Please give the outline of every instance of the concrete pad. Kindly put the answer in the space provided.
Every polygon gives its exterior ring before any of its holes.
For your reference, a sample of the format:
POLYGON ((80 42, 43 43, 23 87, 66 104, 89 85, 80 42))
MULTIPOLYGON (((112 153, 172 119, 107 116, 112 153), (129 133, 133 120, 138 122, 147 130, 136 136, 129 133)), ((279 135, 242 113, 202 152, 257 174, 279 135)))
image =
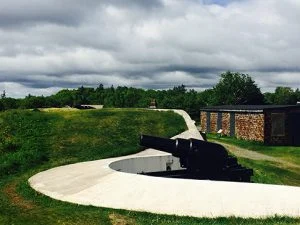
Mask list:
MULTIPOLYGON (((158 168, 163 170, 167 163, 172 163, 172 169, 179 167, 177 159, 166 153, 151 149, 129 156, 72 164, 51 169, 37 174, 29 179, 30 185, 37 191, 53 198, 78 204, 149 212, 167 214, 171 214, 202 217, 234 216, 241 217, 265 217, 277 215, 282 216, 300 217, 300 187, 244 183, 198 180, 178 179, 154 177, 133 174, 142 170, 152 171, 158 168)), ((184 111, 175 111, 183 115, 190 129, 177 137, 202 139, 193 122, 184 111)))

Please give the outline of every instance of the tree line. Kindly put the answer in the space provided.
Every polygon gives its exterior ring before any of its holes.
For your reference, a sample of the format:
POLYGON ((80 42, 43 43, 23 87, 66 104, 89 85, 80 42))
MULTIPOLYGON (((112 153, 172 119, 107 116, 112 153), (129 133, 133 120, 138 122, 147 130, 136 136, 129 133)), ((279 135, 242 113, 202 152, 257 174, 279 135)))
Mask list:
POLYGON ((22 109, 34 108, 74 106, 82 104, 90 104, 103 105, 106 107, 132 107, 143 108, 148 107, 152 99, 156 100, 158 108, 175 108, 184 109, 192 115, 198 113, 200 108, 206 106, 218 105, 273 104, 277 105, 294 104, 300 100, 300 93, 299 89, 294 90, 289 87, 277 87, 274 93, 267 92, 263 94, 253 79, 249 75, 241 73, 228 71, 220 75, 220 80, 213 88, 202 91, 196 91, 193 89, 188 89, 183 85, 177 86, 171 89, 163 90, 143 89, 123 86, 113 87, 105 87, 101 84, 96 88, 84 87, 82 86, 76 89, 64 89, 50 96, 37 96, 29 95, 22 99, 18 99, 7 97, 4 90, 0 97, 0 110, 15 109, 19 108, 22 109))

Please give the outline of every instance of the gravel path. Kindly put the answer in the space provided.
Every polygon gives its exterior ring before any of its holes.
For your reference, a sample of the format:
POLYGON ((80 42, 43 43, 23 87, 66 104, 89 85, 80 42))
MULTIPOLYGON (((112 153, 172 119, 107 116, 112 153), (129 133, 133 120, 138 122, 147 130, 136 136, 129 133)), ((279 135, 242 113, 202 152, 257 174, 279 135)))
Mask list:
POLYGON ((280 167, 283 168, 289 168, 296 169, 294 168, 300 169, 300 165, 295 164, 282 159, 271 156, 266 155, 264 154, 249 150, 239 147, 229 144, 214 140, 211 142, 214 142, 223 145, 228 151, 232 153, 236 156, 238 157, 251 159, 253 160, 257 160, 274 162, 280 164, 280 167))

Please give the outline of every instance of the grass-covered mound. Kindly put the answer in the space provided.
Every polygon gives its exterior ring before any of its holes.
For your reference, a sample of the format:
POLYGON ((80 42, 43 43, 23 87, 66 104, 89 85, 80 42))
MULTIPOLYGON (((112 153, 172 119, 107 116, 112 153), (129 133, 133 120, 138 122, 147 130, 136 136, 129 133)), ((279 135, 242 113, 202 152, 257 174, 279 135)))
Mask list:
POLYGON ((185 130, 186 129, 184 121, 180 116, 172 112, 160 112, 145 110, 141 110, 125 109, 121 110, 113 109, 107 109, 103 110, 94 110, 82 111, 76 110, 49 112, 45 112, 37 110, 31 111, 8 111, 0 114, 0 176, 23 172, 29 169, 45 163, 55 165, 119 156, 134 153, 140 150, 138 143, 140 133, 144 133, 168 137, 172 136, 185 130))
POLYGON ((0 114, 0 224, 113 224, 247 224, 300 224, 300 219, 282 218, 272 218, 264 220, 248 220, 237 218, 202 219, 196 218, 158 215, 154 214, 83 206, 57 201, 37 193, 28 186, 28 178, 40 171, 56 166, 83 161, 98 159, 135 153, 141 150, 138 144, 139 133, 170 137, 185 130, 186 126, 182 118, 173 112, 159 112, 146 110, 122 109, 104 109, 102 110, 74 111, 69 110, 44 112, 38 111, 7 111, 0 114))

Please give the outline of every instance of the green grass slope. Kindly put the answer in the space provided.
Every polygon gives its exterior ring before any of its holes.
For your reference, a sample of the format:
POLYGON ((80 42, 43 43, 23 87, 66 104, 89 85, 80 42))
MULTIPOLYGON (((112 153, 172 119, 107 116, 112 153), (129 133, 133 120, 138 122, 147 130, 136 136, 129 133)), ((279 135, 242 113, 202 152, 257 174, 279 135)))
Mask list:
POLYGON ((144 133, 168 137, 183 131, 186 129, 183 119, 178 115, 172 112, 157 112, 153 111, 126 109, 122 110, 112 109, 107 109, 103 110, 73 111, 42 112, 38 111, 9 111, 0 114, 0 177, 6 175, 13 174, 43 164, 47 162, 47 165, 57 165, 124 155, 134 153, 140 150, 138 143, 140 133, 144 133))
POLYGON ((104 110, 42 112, 36 111, 7 111, 0 114, 0 224, 113 224, 247 224, 300 224, 300 219, 284 218, 273 217, 275 218, 254 220, 250 219, 232 218, 203 219, 199 218, 168 216, 137 212, 83 206, 57 201, 37 193, 28 186, 28 178, 40 171, 56 166, 83 161, 98 159, 135 153, 141 150, 138 144, 138 138, 140 133, 169 137, 181 132, 186 129, 183 119, 173 112, 160 112, 137 109, 102 109, 104 110))

